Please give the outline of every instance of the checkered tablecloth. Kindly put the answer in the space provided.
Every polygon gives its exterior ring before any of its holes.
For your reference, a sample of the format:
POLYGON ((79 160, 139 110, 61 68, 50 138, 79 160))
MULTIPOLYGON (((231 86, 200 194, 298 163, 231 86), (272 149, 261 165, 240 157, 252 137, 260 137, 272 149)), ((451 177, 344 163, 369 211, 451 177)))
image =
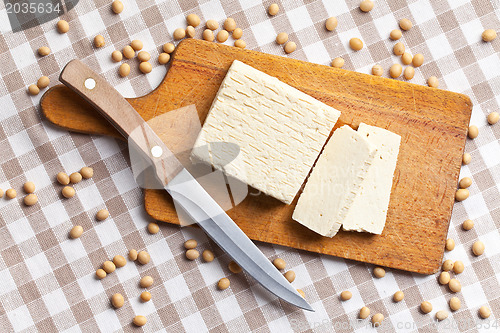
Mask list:
POLYGON ((278 332, 373 331, 366 320, 357 322, 358 310, 366 304, 373 314, 380 312, 386 317, 378 332, 498 331, 500 314, 500 144, 500 125, 487 125, 486 114, 500 110, 500 38, 491 43, 481 42, 481 32, 489 27, 500 31, 500 4, 498 0, 465 0, 375 1, 375 8, 369 13, 361 13, 358 7, 360 0, 337 1, 283 0, 278 2, 281 9, 276 17, 268 17, 267 8, 272 1, 240 0, 183 1, 163 0, 123 0, 126 9, 119 15, 111 13, 111 0, 81 0, 75 8, 62 16, 72 27, 66 35, 55 31, 55 20, 22 32, 10 33, 5 7, 0 3, 0 189, 15 188, 20 195, 14 200, 0 199, 0 331, 81 332, 137 330, 130 322, 137 313, 148 318, 144 331, 278 332), (376 62, 388 69, 392 63, 401 61, 391 53, 394 42, 387 37, 400 18, 409 18, 415 26, 401 38, 410 53, 425 54, 425 64, 417 70, 412 83, 424 84, 431 74, 440 78, 440 88, 468 94, 474 103, 471 123, 479 127, 479 138, 466 142, 466 151, 473 155, 471 164, 462 167, 461 176, 472 177, 471 196, 463 202, 455 204, 449 234, 457 243, 455 250, 446 253, 445 258, 464 261, 466 269, 460 276, 462 308, 448 316, 452 320, 435 324, 434 313, 442 309, 449 310, 447 303, 452 296, 447 288, 438 284, 436 277, 389 270, 383 279, 374 279, 371 265, 265 244, 258 245, 269 258, 282 257, 297 275, 293 285, 304 290, 307 299, 316 310, 314 314, 293 308, 279 301, 246 276, 231 274, 227 268, 228 258, 199 230, 161 223, 159 233, 151 236, 146 229, 149 220, 144 211, 141 191, 135 184, 129 165, 126 145, 110 138, 72 133, 56 128, 43 119, 39 110, 40 95, 31 97, 25 89, 43 75, 49 76, 54 86, 63 65, 77 57, 102 74, 127 98, 146 94, 159 84, 167 69, 153 60, 154 72, 143 76, 134 65, 130 77, 120 78, 110 56, 114 49, 120 50, 133 39, 141 39, 155 60, 163 43, 171 41, 174 29, 185 26, 185 15, 196 12, 203 20, 215 19, 222 23, 226 17, 233 17, 241 28, 248 48, 284 56, 283 48, 274 42, 277 33, 286 31, 297 44, 297 51, 287 56, 327 65, 338 55, 346 59, 345 68, 367 73, 376 62), (151 254, 151 263, 142 267, 130 262, 103 280, 94 279, 95 269, 116 254, 126 255, 128 248, 145 249, 151 254), (90 165, 95 171, 95 176, 76 185, 76 197, 63 200, 54 176, 60 171, 73 172, 90 165), (188 238, 198 239, 200 250, 213 249, 218 257, 211 263, 186 261, 182 244, 188 238), (27 179, 36 182, 39 203, 31 207, 24 207, 22 185, 27 179), (140 303, 138 281, 145 274, 155 278, 151 302, 140 303), (125 305, 117 311, 110 306, 109 297, 117 291, 125 295, 125 305), (478 258, 471 254, 471 246, 478 238, 486 244, 486 253, 478 258), (348 39, 358 36, 366 43, 364 49, 355 53, 348 48, 348 39), (68 232, 74 224, 83 226, 85 233, 77 240, 68 240, 68 232), (325 19, 336 15, 339 23, 335 33, 324 30, 325 19), (232 286, 223 292, 216 289, 217 279, 228 275, 232 286), (102 223, 95 220, 96 211, 105 207, 110 211, 110 218, 102 223), (430 315, 423 315, 418 308, 423 300, 431 301, 434 309, 430 315), (106 47, 96 50, 91 43, 96 34, 105 36, 106 47), (479 319, 478 308, 486 304, 493 312, 488 320, 479 319), (460 225, 467 217, 475 221, 475 229, 465 232, 460 225), (53 53, 41 59, 35 52, 41 46, 49 46, 53 53), (352 290, 353 299, 342 303, 338 297, 342 290, 352 290), (397 289, 405 292, 405 300, 394 304, 392 296, 397 289))

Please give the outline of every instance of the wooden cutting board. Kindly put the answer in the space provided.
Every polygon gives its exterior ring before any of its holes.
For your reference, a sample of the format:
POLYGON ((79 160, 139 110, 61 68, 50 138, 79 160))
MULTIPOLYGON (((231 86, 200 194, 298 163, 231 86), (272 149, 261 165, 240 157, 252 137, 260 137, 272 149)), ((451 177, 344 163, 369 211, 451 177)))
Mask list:
MULTIPOLYGON (((360 122, 383 127, 402 136, 401 147, 394 179, 386 226, 382 235, 340 231, 334 238, 322 237, 290 219, 297 200, 288 206, 270 197, 262 195, 248 197, 228 213, 251 239, 430 275, 437 271, 441 264, 455 193, 472 105, 468 96, 392 79, 383 78, 262 53, 191 39, 179 43, 166 77, 156 90, 145 96, 127 100, 147 120, 164 112, 195 104, 201 121, 205 119, 213 99, 232 61, 238 59, 284 82, 343 112, 336 127, 346 124, 356 128, 360 122)), ((74 131, 120 137, 118 133, 88 104, 64 86, 56 86, 47 91, 41 101, 42 110, 47 119, 58 126, 74 131)), ((178 224, 172 201, 164 191, 145 190, 145 206, 149 215, 158 220, 178 224)), ((181 142, 183 133, 168 132, 162 136, 176 135, 181 142)))

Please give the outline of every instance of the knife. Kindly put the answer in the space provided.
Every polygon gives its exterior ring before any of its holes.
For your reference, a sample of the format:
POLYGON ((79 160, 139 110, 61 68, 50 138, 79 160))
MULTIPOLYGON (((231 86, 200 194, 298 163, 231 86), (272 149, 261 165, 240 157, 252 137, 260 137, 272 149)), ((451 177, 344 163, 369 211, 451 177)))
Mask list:
POLYGON ((60 81, 77 93, 87 101, 109 121, 129 142, 134 144, 136 149, 151 161, 156 178, 171 196, 176 204, 176 208, 180 208, 210 236, 214 242, 234 260, 245 271, 266 289, 278 297, 295 306, 310 311, 315 311, 308 303, 266 257, 185 168, 145 121, 117 90, 112 87, 108 82, 80 61, 75 59, 69 62, 60 74, 60 81))

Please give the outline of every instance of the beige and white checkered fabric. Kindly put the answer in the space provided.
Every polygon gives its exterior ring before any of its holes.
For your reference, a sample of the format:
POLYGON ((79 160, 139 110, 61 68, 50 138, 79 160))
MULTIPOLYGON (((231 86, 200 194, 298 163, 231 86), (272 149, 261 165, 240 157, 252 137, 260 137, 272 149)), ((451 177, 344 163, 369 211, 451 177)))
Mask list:
POLYGON ((275 18, 267 16, 267 8, 271 1, 243 0, 178 1, 168 0, 123 0, 126 9, 119 15, 111 13, 111 0, 81 0, 75 9, 61 16, 72 26, 68 34, 60 35, 55 29, 55 20, 20 33, 10 33, 4 6, 0 7, 0 189, 14 188, 22 194, 22 185, 27 179, 36 182, 39 203, 31 207, 24 207, 21 194, 15 200, 0 199, 0 331, 81 332, 138 330, 130 323, 135 314, 145 315, 149 320, 143 331, 192 332, 270 332, 352 332, 374 331, 365 320, 357 322, 358 310, 365 305, 374 313, 381 312, 386 318, 379 332, 499 331, 500 303, 500 125, 488 126, 485 115, 500 108, 500 38, 490 43, 481 42, 481 32, 488 27, 500 30, 500 4, 498 0, 463 0, 375 1, 375 8, 369 13, 361 13, 358 7, 360 0, 334 1, 278 0, 281 10, 275 18), (373 279, 371 265, 265 244, 258 245, 270 259, 280 255, 297 274, 294 286, 303 289, 316 312, 308 313, 283 304, 246 276, 231 274, 227 268, 228 258, 198 230, 161 223, 161 233, 152 236, 145 229, 149 220, 144 211, 141 192, 135 184, 129 166, 126 145, 109 138, 71 133, 54 127, 41 117, 38 104, 40 96, 30 97, 25 89, 42 75, 49 76, 54 86, 63 66, 72 58, 79 58, 106 77, 124 95, 129 97, 147 94, 161 81, 167 70, 155 62, 153 72, 143 76, 134 65, 130 77, 120 78, 117 74, 117 65, 110 60, 111 51, 122 48, 133 39, 140 39, 155 60, 163 43, 171 41, 174 28, 185 26, 185 14, 198 13, 203 20, 233 17, 243 29, 248 48, 284 56, 283 48, 274 43, 276 33, 286 31, 299 47, 290 57, 328 65, 333 57, 341 56, 346 60, 345 68, 367 73, 376 62, 386 69, 399 60, 391 52, 394 43, 387 37, 400 18, 410 18, 415 26, 402 37, 410 53, 424 53, 426 60, 411 82, 423 84, 430 75, 438 76, 441 88, 467 94, 475 104, 471 122, 479 127, 480 135, 475 141, 467 140, 466 149, 472 156, 472 163, 462 168, 462 175, 473 178, 470 198, 455 205, 450 231, 457 244, 455 250, 445 254, 445 258, 464 261, 466 268, 460 276, 462 309, 450 314, 448 322, 434 323, 435 311, 448 308, 447 302, 452 296, 446 287, 438 285, 435 277, 390 270, 383 279, 373 279), (142 267, 130 262, 100 282, 93 274, 103 261, 117 254, 126 254, 128 248, 145 249, 151 254, 151 263, 142 267), (95 176, 76 185, 77 196, 69 200, 60 199, 60 186, 53 181, 60 170, 74 172, 87 165, 94 168, 95 176), (198 239, 201 249, 212 248, 218 257, 212 264, 185 260, 182 242, 191 237, 198 239), (150 303, 140 303, 139 275, 154 276, 155 282, 150 303), (126 304, 119 310, 111 309, 109 297, 118 291, 126 297, 126 304), (359 35, 366 47, 355 54, 348 47, 348 39, 359 35), (486 253, 479 257, 471 255, 471 245, 478 238, 486 244, 486 253), (335 32, 326 32, 323 21, 330 16, 337 16, 339 23, 335 32), (78 240, 68 240, 68 232, 73 225, 82 225, 85 231, 78 240), (230 276, 232 287, 222 292, 215 288, 216 281, 223 276, 230 276), (431 301, 435 310, 429 315, 422 315, 418 305, 424 300, 431 301), (106 206, 112 217, 102 222, 95 221, 95 212, 106 206), (98 51, 92 47, 92 38, 102 33, 107 45, 98 51), (493 313, 487 321, 479 318, 478 307, 488 305, 493 313), (45 44, 52 49, 52 54, 41 59, 35 51, 45 44), (460 224, 468 218, 475 220, 475 229, 465 232, 460 224), (392 302, 392 294, 398 290, 405 291, 405 300, 399 303, 392 302), (352 291, 353 299, 341 303, 338 294, 344 290, 352 291))

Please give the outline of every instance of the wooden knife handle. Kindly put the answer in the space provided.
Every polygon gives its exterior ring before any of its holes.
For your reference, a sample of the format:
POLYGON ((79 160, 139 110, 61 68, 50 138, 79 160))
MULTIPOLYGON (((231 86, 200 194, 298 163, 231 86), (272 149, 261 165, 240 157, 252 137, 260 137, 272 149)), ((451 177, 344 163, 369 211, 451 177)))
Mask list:
POLYGON ((112 87, 107 81, 80 61, 76 59, 69 62, 60 74, 60 81, 77 93, 86 100, 110 122, 124 137, 129 139, 129 144, 133 143, 139 151, 149 159, 155 167, 158 179, 165 185, 183 168, 180 163, 162 141, 145 121, 117 90, 112 87))

